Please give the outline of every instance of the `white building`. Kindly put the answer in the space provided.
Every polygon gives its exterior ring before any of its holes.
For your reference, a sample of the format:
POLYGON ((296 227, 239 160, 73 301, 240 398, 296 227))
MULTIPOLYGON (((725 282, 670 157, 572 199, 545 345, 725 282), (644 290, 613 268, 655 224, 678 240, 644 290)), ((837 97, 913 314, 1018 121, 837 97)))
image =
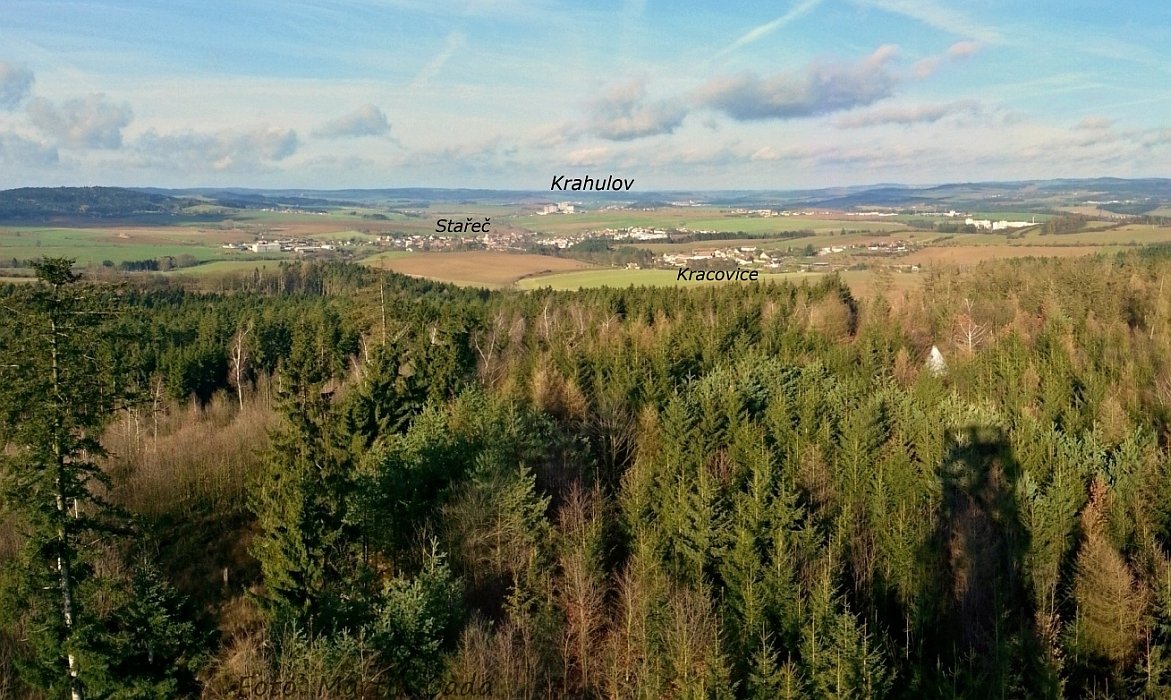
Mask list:
POLYGON ((980 229, 999 230, 1021 228, 1031 226, 1035 224, 1035 222, 1001 220, 994 222, 990 220, 976 220, 969 217, 964 220, 966 225, 973 226, 980 229))
POLYGON ((1034 225, 1034 223, 1022 221, 1012 221, 1000 220, 992 224, 992 230, 999 230, 1021 228, 1034 225))

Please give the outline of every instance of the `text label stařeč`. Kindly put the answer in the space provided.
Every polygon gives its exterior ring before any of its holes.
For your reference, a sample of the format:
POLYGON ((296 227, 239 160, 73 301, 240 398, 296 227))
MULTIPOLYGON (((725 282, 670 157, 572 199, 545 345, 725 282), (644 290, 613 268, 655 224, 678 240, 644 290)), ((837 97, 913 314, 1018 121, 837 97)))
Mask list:
POLYGON ((483 221, 476 221, 471 217, 467 217, 465 221, 443 218, 436 220, 435 233, 490 233, 490 217, 484 217, 483 221))

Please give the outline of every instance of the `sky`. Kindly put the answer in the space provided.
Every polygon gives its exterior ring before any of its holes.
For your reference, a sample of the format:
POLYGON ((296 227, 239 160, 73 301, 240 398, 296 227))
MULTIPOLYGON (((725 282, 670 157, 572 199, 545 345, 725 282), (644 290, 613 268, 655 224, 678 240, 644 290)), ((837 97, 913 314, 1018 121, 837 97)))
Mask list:
POLYGON ((457 187, 547 190, 554 175, 635 178, 634 189, 789 189, 889 183, 917 184, 1072 177, 1166 177, 1171 159, 1171 3, 1142 0, 800 0, 772 2, 483 0, 4 0, 0 20, 0 187, 76 185, 303 188, 457 187))

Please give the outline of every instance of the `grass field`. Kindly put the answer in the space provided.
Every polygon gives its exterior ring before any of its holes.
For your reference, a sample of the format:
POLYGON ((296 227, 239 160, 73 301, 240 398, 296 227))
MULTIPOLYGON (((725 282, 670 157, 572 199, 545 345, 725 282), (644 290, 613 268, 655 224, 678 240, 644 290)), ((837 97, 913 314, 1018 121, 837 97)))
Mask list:
POLYGON ((808 229, 816 232, 827 231, 888 231, 906 228, 902 223, 890 221, 845 220, 810 217, 751 217, 724 211, 713 212, 711 208, 692 208, 682 207, 650 211, 610 210, 569 215, 521 216, 509 220, 516 225, 534 232, 554 234, 574 233, 597 229, 612 228, 618 229, 637 226, 668 229, 684 227, 693 231, 705 230, 754 233, 775 233, 808 229))
MULTIPOLYGON (((381 257, 372 264, 375 268, 390 270, 403 274, 463 285, 496 288, 509 286, 522 279, 529 276, 589 268, 587 264, 575 260, 528 254, 515 254, 487 251, 439 253, 406 253, 393 257, 381 257)), ((369 258, 363 262, 372 265, 369 258)))
MULTIPOLYGON (((558 290, 571 290, 607 286, 613 287, 642 286, 664 286, 675 285, 676 272, 671 270, 639 270, 602 268, 531 277, 520 280, 516 285, 522 289, 535 289, 549 287, 558 290)), ((690 284, 705 284, 703 283, 686 283, 690 284)))
POLYGON ((669 228, 676 228, 689 216, 695 216, 696 212, 690 209, 678 208, 643 212, 622 210, 609 210, 568 215, 529 215, 510 217, 508 221, 517 226, 533 232, 554 234, 573 233, 602 228, 622 228, 634 226, 669 228))
POLYGON ((1004 234, 998 233, 955 233, 953 234, 936 234, 935 244, 943 246, 1009 246, 1023 242, 1024 238, 1008 240, 1004 234))
MULTIPOLYGON (((221 248, 225 243, 248 243, 260 238, 307 238, 325 241, 372 241, 379 235, 350 228, 328 216, 298 215, 270 212, 259 212, 262 216, 186 225, 161 226, 112 226, 108 228, 81 227, 75 228, 22 226, 0 227, 0 260, 28 260, 43 257, 73 257, 79 265, 98 264, 106 260, 116 263, 172 256, 189 255, 201 262, 240 261, 250 270, 254 260, 251 253, 221 248)), ((369 222, 389 230, 394 223, 369 222)))
POLYGON ((191 255, 199 261, 236 258, 242 253, 221 248, 222 243, 249 237, 218 231, 202 231, 181 227, 159 228, 113 228, 109 229, 12 227, 0 229, 0 259, 37 259, 43 256, 75 258, 79 264, 151 259, 167 256, 191 255))
MULTIPOLYGON (((1043 223, 1055 217, 1053 215, 1041 214, 1036 214, 1031 212, 1011 211, 1007 212, 1003 211, 985 211, 983 212, 974 212, 969 215, 974 219, 987 219, 993 221, 1005 220, 1010 221, 1035 221, 1038 223, 1043 223)), ((958 222, 963 223, 962 217, 958 222)))
POLYGON ((518 207, 511 204, 502 204, 468 201, 464 202, 440 202, 428 204, 412 204, 400 207, 419 213, 424 220, 429 219, 433 221, 439 217, 464 216, 482 217, 486 216, 502 220, 516 215, 518 207))
POLYGON ((734 247, 755 247, 767 250, 792 248, 799 249, 803 248, 819 237, 812 236, 795 239, 721 239, 689 243, 640 243, 614 242, 615 247, 630 245, 649 250, 655 254, 670 253, 676 253, 734 247))
POLYGON ((870 270, 850 270, 838 273, 843 280, 849 285, 854 296, 861 298, 872 298, 878 291, 883 291, 889 296, 900 296, 904 292, 919 287, 923 276, 917 273, 908 273, 894 272, 887 274, 880 274, 870 270))
POLYGON ((1068 257, 1097 254, 1109 252, 1109 248, 1101 246, 1029 246, 1025 245, 1005 246, 978 245, 973 246, 948 245, 950 246, 933 246, 924 248, 899 258, 901 264, 941 265, 970 265, 994 259, 1029 257, 1068 257))
POLYGON ((1065 212, 1083 215, 1084 216, 1108 219, 1117 215, 1096 205, 1075 205, 1073 206, 1064 206, 1058 207, 1060 211, 1065 212))
POLYGON ((854 219, 846 220, 794 217, 756 217, 750 218, 731 217, 727 218, 705 218, 689 221, 686 226, 691 230, 709 230, 752 233, 809 230, 819 233, 832 231, 861 232, 879 232, 901 230, 906 228, 902 223, 890 221, 874 221, 854 219))
MULTIPOLYGON (((948 236, 948 240, 939 244, 950 246, 1002 246, 1007 248, 1024 247, 1053 247, 1094 245, 1109 246, 1145 245, 1149 244, 1171 242, 1171 227, 1161 227, 1149 224, 1128 224, 1108 230, 1056 235, 1041 235, 1039 227, 1027 231, 1021 238, 1008 239, 1004 233, 975 233, 933 234, 937 237, 948 236)), ((1108 226, 1103 221, 1096 226, 1108 226)))
POLYGON ((1171 242, 1171 227, 1160 227, 1148 224, 1129 224, 1110 230, 1043 236, 1033 234, 1024 238, 1030 243, 1039 245, 1142 245, 1171 242))
POLYGON ((308 238, 321 241, 361 241, 365 242, 376 241, 379 237, 377 234, 367 233, 355 230, 340 230, 335 232, 311 234, 308 238))
MULTIPOLYGON (((81 266, 189 255, 201 264, 168 273, 196 277, 238 273, 278 266, 279 259, 293 259, 293 255, 266 255, 262 260, 250 253, 221 248, 224 243, 250 242, 259 238, 369 241, 386 232, 432 233, 435 219, 492 216, 494 231, 525 229, 555 233, 635 226, 752 232, 763 235, 798 230, 813 231, 809 236, 792 239, 729 239, 674 244, 629 242, 656 253, 701 251, 742 246, 801 255, 808 246, 819 249, 831 246, 856 246, 900 239, 923 247, 891 262, 932 266, 971 265, 990 259, 1029 256, 1070 256, 1115 252, 1129 246, 1171 242, 1171 227, 1132 223, 1110 230, 1041 237, 1039 227, 1011 240, 1001 233, 947 234, 905 228, 901 221, 808 217, 753 217, 718 208, 675 207, 650 211, 610 210, 547 216, 516 215, 513 207, 449 203, 434 208, 411 205, 421 216, 388 215, 388 220, 365 219, 337 211, 324 215, 249 210, 221 220, 181 218, 145 225, 115 221, 103 222, 101 229, 90 222, 62 220, 51 225, 0 226, 0 261, 37 259, 43 256, 73 257, 81 266)), ((608 285, 677 284, 671 270, 634 270, 599 268, 564 258, 479 251, 458 253, 412 253, 369 246, 349 248, 367 265, 447 282, 496 288, 516 285, 528 289, 548 284, 563 290, 608 285)), ((873 273, 842 273, 854 288, 869 294, 873 273)), ((833 255, 831 261, 842 266, 874 259, 851 252, 833 255)), ((1033 215, 1021 212, 989 212, 976 215, 1025 221, 1033 215)), ((913 281, 896 275, 882 275, 883 284, 902 285, 913 281)), ((798 272, 761 278, 801 279, 798 272)))
MULTIPOLYGON (((721 239, 691 243, 641 243, 636 247, 644 248, 657 254, 734 247, 755 247, 765 251, 792 249, 797 252, 809 245, 819 248, 834 246, 863 245, 875 242, 885 242, 895 240, 901 240, 923 245, 940 238, 941 234, 930 232, 901 231, 897 233, 881 234, 870 233, 841 235, 827 232, 805 237, 790 239, 721 239)), ((627 245, 623 242, 617 242, 616 246, 627 245)))
POLYGON ((371 266, 378 267, 385 267, 382 263, 386 261, 409 257, 417 254, 415 253, 399 250, 392 250, 375 254, 361 259, 361 263, 371 266))

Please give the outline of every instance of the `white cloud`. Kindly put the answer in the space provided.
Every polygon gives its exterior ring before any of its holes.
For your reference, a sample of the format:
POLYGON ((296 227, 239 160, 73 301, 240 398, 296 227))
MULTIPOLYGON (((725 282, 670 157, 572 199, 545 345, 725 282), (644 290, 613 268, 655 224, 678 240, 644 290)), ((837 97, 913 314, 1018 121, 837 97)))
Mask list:
POLYGON ((1084 118, 1077 124, 1076 128, 1084 130, 1103 130, 1111 128, 1114 122, 1113 120, 1105 117, 1097 116, 1089 116, 1084 118))
POLYGON ((834 120, 834 126, 845 129, 860 128, 886 124, 908 125, 935 122, 947 117, 957 115, 975 115, 981 112, 980 106, 975 101, 965 100, 948 103, 881 107, 843 115, 834 120))
POLYGON ((43 98, 36 98, 29 103, 27 110, 31 122, 44 133, 59 140, 62 145, 75 148, 95 148, 114 149, 122 146, 122 129, 130 123, 133 115, 129 105, 109 102, 103 93, 95 93, 82 98, 73 98, 57 104, 43 98))
POLYGON ((604 147, 589 147, 577 149, 567 154, 565 158, 565 164, 573 166, 589 166, 598 165, 607 162, 612 156, 611 148, 604 147))
POLYGON ((327 122, 313 132, 314 136, 329 138, 376 136, 387 134, 390 130, 390 125, 385 114, 376 106, 372 104, 366 104, 349 114, 327 122))
POLYGON ((978 52, 983 46, 978 42, 966 40, 952 44, 943 54, 929 57, 918 61, 912 68, 914 78, 925 79, 935 73, 945 60, 955 62, 968 58, 978 52))
POLYGON ((612 141, 623 141, 672 132, 681 124, 688 110, 682 102, 675 100, 649 101, 646 97, 646 82, 642 79, 634 79, 612 87, 603 95, 590 104, 586 123, 582 129, 586 132, 612 141))
POLYGON ((133 165, 170 170, 187 170, 221 172, 254 172, 264 170, 294 154, 300 145, 296 132, 290 129, 270 128, 257 128, 247 131, 224 130, 212 133, 207 132, 185 131, 163 134, 150 130, 141 135, 128 145, 134 156, 133 165))
POLYGON ((431 148, 420 149, 403 155, 399 161, 401 165, 429 169, 437 167, 458 172, 501 172, 508 168, 516 167, 520 149, 514 144, 499 137, 495 136, 484 139, 431 148))
POLYGON ((953 43, 947 50, 946 55, 951 59, 956 60, 969 57, 978 52, 983 47, 979 42, 968 40, 953 43))
POLYGON ((887 44, 856 64, 813 64, 799 71, 781 73, 763 78, 751 73, 712 79, 697 92, 699 104, 718 110, 739 121, 774 119, 790 119, 827 114, 869 104, 891 95, 900 79, 890 71, 890 64, 897 54, 897 47, 887 44))

